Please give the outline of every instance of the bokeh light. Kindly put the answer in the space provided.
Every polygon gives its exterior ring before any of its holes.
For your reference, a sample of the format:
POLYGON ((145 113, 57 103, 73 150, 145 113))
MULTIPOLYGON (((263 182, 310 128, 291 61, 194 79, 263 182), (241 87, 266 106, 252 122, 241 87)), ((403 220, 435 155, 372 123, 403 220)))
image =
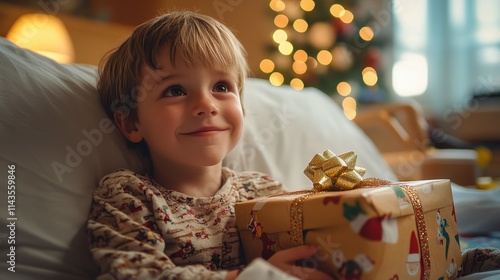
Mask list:
POLYGON ((307 70, 307 66, 305 62, 300 61, 296 61, 292 64, 292 68, 295 73, 300 75, 305 73, 307 70))
POLYGON ((321 64, 325 65, 329 65, 331 62, 333 57, 331 53, 332 52, 330 52, 326 50, 322 50, 318 53, 317 58, 318 62, 321 64))
POLYGON ((345 12, 345 10, 343 6, 339 4, 333 4, 330 9, 330 13, 335 17, 340 18, 345 12))
POLYGON ((278 14, 274 19, 274 23, 277 27, 282 28, 286 27, 288 24, 289 20, 287 16, 283 14, 278 14))
POLYGON ((336 88, 338 93, 343 96, 347 96, 351 93, 352 89, 350 84, 346 82, 340 82, 337 86, 336 88))
POLYGON ((293 56, 294 60, 299 61, 306 62, 308 57, 308 55, 304 50, 300 49, 296 51, 293 56))
POLYGON ((272 85, 276 86, 280 86, 282 85, 284 81, 284 77, 281 73, 277 72, 273 72, 269 77, 269 80, 272 85))
POLYGON ((288 38, 288 36, 286 32, 282 29, 277 29, 273 34, 273 40, 277 43, 279 44, 286 41, 288 38))
POLYGON ((300 33, 304 33, 308 28, 308 23, 303 19, 298 19, 294 21, 293 26, 294 30, 300 33))
POLYGON ((259 66, 262 72, 267 73, 272 73, 270 72, 274 71, 275 65, 273 61, 269 59, 264 59, 260 62, 259 66))
POLYGON ((363 81, 366 85, 370 86, 374 86, 377 82, 378 80, 378 76, 376 70, 371 67, 367 67, 363 69, 362 74, 363 81))
POLYGON ((356 115, 356 113, 357 103, 355 99, 351 97, 347 97, 342 101, 342 105, 345 116, 350 120, 354 119, 356 115))
POLYGON ((300 6, 304 11, 309 12, 313 10, 315 6, 315 2, 312 0, 303 0, 300 2, 300 6))
POLYGON ((276 12, 280 12, 284 10, 286 7, 284 1, 280 0, 271 0, 269 5, 272 10, 276 12))
POLYGON ((307 61, 306 62, 307 65, 309 69, 316 69, 318 65, 318 64, 317 60, 313 57, 308 57, 307 61))
POLYGON ((291 85, 294 89, 298 90, 302 90, 304 88, 304 84, 302 80, 298 78, 293 78, 290 82, 290 87, 291 85))
POLYGON ((308 37, 309 41, 315 48, 319 49, 323 49, 330 48, 334 43, 336 39, 336 34, 331 24, 324 22, 317 22, 312 25, 308 32, 308 37))
POLYGON ((290 55, 293 51, 293 46, 290 42, 286 41, 281 43, 280 43, 278 47, 279 52, 283 54, 284 55, 290 55))
POLYGON ((348 10, 344 10, 344 13, 340 16, 340 20, 345 23, 348 24, 352 22, 354 18, 354 15, 348 10))
POLYGON ((374 36, 374 33, 371 27, 365 26, 366 27, 362 27, 359 31, 359 34, 362 39, 366 41, 368 41, 372 40, 374 36))

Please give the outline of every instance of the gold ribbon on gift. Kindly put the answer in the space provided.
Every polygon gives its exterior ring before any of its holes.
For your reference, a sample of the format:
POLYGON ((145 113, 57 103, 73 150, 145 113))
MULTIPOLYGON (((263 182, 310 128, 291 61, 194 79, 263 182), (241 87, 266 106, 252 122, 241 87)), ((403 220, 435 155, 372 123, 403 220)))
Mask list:
POLYGON ((313 182, 313 186, 316 191, 330 191, 349 190, 354 188, 362 181, 362 177, 365 173, 365 169, 356 165, 357 155, 351 151, 337 156, 329 150, 327 150, 321 154, 316 154, 310 162, 304 171, 305 175, 313 182))
POLYGON ((339 191, 348 190, 361 187, 372 187, 389 183, 389 181, 372 178, 363 180, 362 177, 365 173, 366 169, 356 165, 357 155, 352 151, 342 154, 338 156, 329 150, 325 150, 322 154, 316 154, 309 163, 303 173, 313 182, 313 189, 281 194, 279 195, 284 195, 303 194, 292 200, 290 211, 290 228, 291 242, 292 246, 303 245, 303 228, 302 223, 303 219, 302 206, 303 202, 310 196, 317 193, 328 191, 339 191))
MULTIPOLYGON (((330 191, 340 191, 349 190, 357 188, 376 187, 395 183, 383 179, 373 178, 363 179, 362 177, 365 173, 365 169, 356 165, 357 155, 352 151, 337 156, 332 152, 327 150, 322 154, 316 154, 310 162, 304 171, 305 175, 313 182, 313 189, 281 194, 282 195, 303 194, 292 200, 290 211, 290 239, 292 247, 304 244, 303 235, 303 202, 310 196, 321 192, 330 191)), ((430 251, 428 243, 428 238, 422 205, 419 197, 413 187, 405 185, 399 185, 405 192, 410 199, 415 214, 417 231, 419 240, 422 260, 422 270, 424 274, 424 279, 430 279, 430 251)))
POLYGON ((416 221, 417 234, 419 240, 422 263, 423 279, 427 280, 430 279, 431 264, 430 255, 430 250, 428 241, 428 237, 423 208, 419 197, 416 191, 411 186, 407 185, 399 185, 403 189, 410 199, 413 208, 416 221))

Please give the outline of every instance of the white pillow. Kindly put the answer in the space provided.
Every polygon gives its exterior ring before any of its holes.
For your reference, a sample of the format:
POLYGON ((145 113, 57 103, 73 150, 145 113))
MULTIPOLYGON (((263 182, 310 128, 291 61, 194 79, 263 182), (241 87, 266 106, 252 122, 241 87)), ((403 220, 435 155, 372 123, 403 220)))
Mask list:
POLYGON ((396 181, 396 177, 372 142, 355 123, 347 119, 338 105, 329 97, 318 89, 308 88, 298 92, 289 86, 274 87, 266 80, 249 78, 246 83, 244 94, 245 120, 245 126, 242 139, 235 149, 228 155, 225 161, 226 165, 236 170, 255 170, 267 173, 284 183, 288 191, 312 188, 312 183, 302 172, 316 153, 321 153, 328 149, 338 155, 353 150, 358 156, 357 165, 367 168, 364 178, 375 177, 396 181))
MULTIPOLYGON (((7 240, 10 236, 15 237, 15 274, 8 271, 10 264, 4 261, 0 262, 0 279, 93 279, 97 272, 88 247, 86 232, 86 223, 91 201, 91 194, 101 177, 115 169, 124 167, 140 169, 142 165, 136 155, 128 150, 124 140, 112 123, 106 116, 100 105, 95 87, 96 79, 96 66, 62 65, 13 45, 5 39, 0 37, 0 136, 0 162, 3 184, 7 183, 8 165, 15 165, 15 219, 15 232, 0 236, 0 253, 3 261, 11 250, 7 240)), ((6 205, 7 192, 4 188, 0 195, 1 205, 6 205)), ((0 212, 2 222, 9 218, 6 206, 0 212)), ((4 227, 1 232, 7 232, 4 227)))

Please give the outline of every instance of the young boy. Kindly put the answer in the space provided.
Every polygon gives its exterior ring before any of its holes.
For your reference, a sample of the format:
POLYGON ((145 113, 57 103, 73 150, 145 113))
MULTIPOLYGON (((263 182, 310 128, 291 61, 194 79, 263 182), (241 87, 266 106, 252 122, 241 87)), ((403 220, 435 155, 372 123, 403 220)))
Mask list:
MULTIPOLYGON (((128 141, 144 152, 151 164, 150 175, 141 175, 129 170, 120 170, 104 177, 95 193, 88 224, 92 253, 101 270, 101 277, 152 279, 160 278, 177 279, 234 279, 245 264, 235 223, 234 203, 284 191, 282 185, 263 174, 252 172, 237 173, 221 166, 222 159, 236 146, 242 132, 243 114, 241 95, 247 71, 244 49, 228 28, 209 17, 189 12, 175 12, 157 17, 139 26, 121 46, 109 55, 101 68, 98 89, 104 108, 128 141)), ((276 267, 296 277, 314 279, 330 279, 326 275, 314 269, 294 266, 295 262, 313 255, 316 248, 309 246, 300 246, 279 252, 267 261, 276 267)))

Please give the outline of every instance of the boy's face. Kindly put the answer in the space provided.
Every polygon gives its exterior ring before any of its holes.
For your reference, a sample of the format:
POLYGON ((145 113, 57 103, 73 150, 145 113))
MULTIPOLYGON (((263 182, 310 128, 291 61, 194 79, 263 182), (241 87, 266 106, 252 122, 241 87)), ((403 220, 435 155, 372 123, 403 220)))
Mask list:
POLYGON ((129 139, 134 142, 145 139, 155 167, 176 165, 195 166, 211 166, 221 163, 222 159, 235 147, 242 133, 243 119, 242 108, 235 75, 231 73, 212 70, 198 65, 187 65, 181 59, 177 60, 175 69, 169 61, 169 47, 164 47, 158 56, 159 70, 147 69, 143 73, 143 86, 146 90, 146 95, 138 97, 137 112, 138 120, 135 124, 136 130, 129 135, 129 139))

